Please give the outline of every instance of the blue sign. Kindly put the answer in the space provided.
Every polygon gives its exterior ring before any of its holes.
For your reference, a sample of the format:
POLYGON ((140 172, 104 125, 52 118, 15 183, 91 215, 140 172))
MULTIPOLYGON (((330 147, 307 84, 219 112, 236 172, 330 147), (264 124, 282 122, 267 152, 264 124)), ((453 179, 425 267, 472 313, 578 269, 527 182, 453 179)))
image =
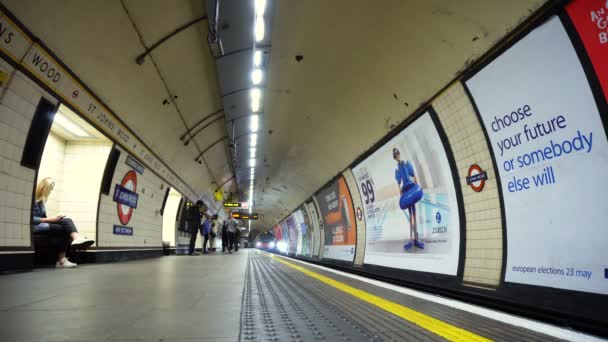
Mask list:
POLYGON ((608 279, 608 268, 605 268, 605 278, 608 279))
POLYGON ((131 227, 114 225, 113 228, 113 234, 118 235, 123 235, 132 236, 133 234, 133 228, 131 227))
POLYGON ((141 174, 143 174, 144 170, 144 166, 137 161, 133 158, 131 156, 127 156, 126 160, 126 164, 133 168, 136 171, 141 174))
POLYGON ((113 201, 127 206, 136 209, 138 201, 138 194, 116 183, 113 197, 113 201))

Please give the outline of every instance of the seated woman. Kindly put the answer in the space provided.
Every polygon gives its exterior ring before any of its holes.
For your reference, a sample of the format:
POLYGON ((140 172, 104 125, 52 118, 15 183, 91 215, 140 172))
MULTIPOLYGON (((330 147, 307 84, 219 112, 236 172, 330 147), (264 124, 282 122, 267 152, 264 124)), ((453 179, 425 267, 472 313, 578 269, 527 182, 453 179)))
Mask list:
POLYGON ((48 177, 41 180, 36 189, 35 196, 35 206, 33 210, 33 221, 34 225, 33 230, 34 234, 48 234, 50 238, 54 241, 58 251, 56 266, 58 268, 70 268, 78 265, 71 262, 65 257, 71 246, 78 249, 87 248, 93 244, 95 240, 80 237, 72 220, 63 216, 47 217, 46 212, 45 204, 49 196, 55 185, 51 178, 48 177))

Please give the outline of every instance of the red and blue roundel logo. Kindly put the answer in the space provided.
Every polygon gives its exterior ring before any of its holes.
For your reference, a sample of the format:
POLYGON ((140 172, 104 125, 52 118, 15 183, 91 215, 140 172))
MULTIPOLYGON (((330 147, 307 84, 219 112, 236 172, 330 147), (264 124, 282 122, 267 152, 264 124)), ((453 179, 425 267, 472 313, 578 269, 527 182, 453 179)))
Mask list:
MULTIPOLYGON (((131 169, 124 177, 120 185, 124 188, 133 192, 134 194, 137 190, 137 176, 135 171, 131 169)), ((126 225, 130 221, 134 208, 118 202, 117 206, 119 219, 122 225, 126 225)))

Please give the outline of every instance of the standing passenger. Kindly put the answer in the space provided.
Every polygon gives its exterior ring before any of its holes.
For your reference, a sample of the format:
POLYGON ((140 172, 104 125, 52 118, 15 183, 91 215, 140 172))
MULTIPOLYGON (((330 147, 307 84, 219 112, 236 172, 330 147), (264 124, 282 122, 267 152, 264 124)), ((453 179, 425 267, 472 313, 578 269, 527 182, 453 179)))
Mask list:
POLYGON ((209 248, 210 252, 215 252, 216 248, 215 247, 215 241, 217 236, 218 230, 218 225, 219 223, 217 214, 212 217, 211 231, 210 234, 210 243, 209 248))
POLYGON ((228 221, 227 227, 228 243, 229 243, 228 248, 229 254, 232 254, 232 250, 235 248, 236 230, 238 229, 236 220, 234 218, 230 218, 228 221))
POLYGON ((189 253, 191 255, 199 255, 200 253, 195 252, 195 245, 198 232, 201 226, 201 209, 204 204, 201 200, 197 201, 195 206, 190 207, 188 213, 188 222, 190 234, 190 238, 189 253))
POLYGON ((209 254, 209 252, 207 248, 207 244, 209 240, 211 231, 211 223, 210 216, 206 214, 205 216, 205 220, 202 226, 201 232, 203 236, 204 240, 203 241, 203 247, 202 245, 203 254, 209 254))
POLYGON ((228 233, 227 229, 228 225, 228 220, 226 220, 223 222, 221 234, 222 242, 222 252, 225 252, 228 248, 229 241, 228 237, 228 233))

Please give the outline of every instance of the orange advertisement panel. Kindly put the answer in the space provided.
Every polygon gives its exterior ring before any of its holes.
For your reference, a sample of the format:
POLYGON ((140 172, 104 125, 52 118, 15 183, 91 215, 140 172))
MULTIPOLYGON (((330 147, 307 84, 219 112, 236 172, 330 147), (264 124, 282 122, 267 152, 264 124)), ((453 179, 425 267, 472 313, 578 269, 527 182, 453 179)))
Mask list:
POLYGON ((315 196, 319 204, 319 209, 324 223, 325 241, 323 256, 325 258, 349 261, 353 261, 356 241, 356 223, 352 200, 350 192, 344 178, 340 177, 335 181, 321 191, 315 196))

